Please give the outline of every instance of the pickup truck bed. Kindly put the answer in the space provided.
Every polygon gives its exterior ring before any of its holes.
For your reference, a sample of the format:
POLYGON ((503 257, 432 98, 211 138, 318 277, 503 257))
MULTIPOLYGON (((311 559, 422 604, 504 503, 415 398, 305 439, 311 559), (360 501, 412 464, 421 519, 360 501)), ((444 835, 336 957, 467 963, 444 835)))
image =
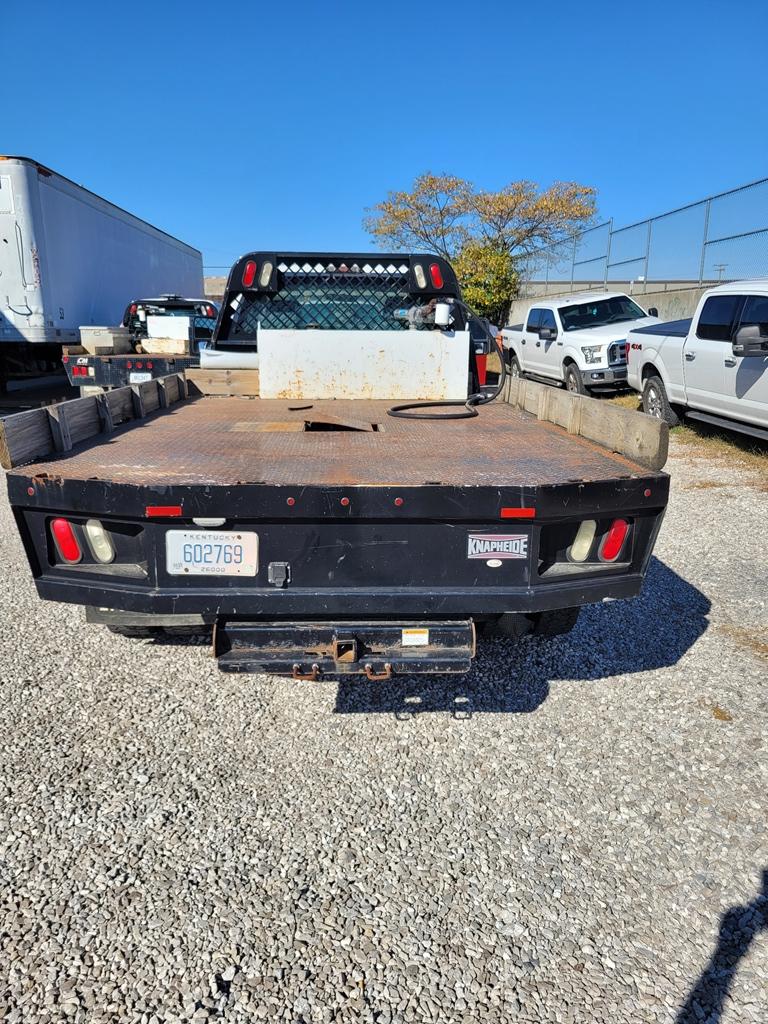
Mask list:
POLYGON ((689 331, 692 322, 692 318, 685 318, 674 321, 649 325, 644 327, 633 329, 632 334, 660 335, 665 336, 686 337, 689 331))

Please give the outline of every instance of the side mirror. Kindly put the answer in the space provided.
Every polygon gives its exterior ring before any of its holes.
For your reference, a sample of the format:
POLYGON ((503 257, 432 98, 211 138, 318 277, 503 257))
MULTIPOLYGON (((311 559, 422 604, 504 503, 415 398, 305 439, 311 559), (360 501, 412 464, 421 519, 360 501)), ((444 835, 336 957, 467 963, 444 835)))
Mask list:
POLYGON ((436 327, 448 327, 452 318, 452 309, 450 304, 437 302, 435 306, 434 315, 434 322, 436 327))
POLYGON ((741 326, 737 331, 732 343, 732 351, 735 356, 762 356, 768 354, 768 338, 761 336, 761 329, 759 324, 741 326))
POLYGON ((545 341, 550 341, 554 340, 557 336, 557 331, 554 329, 546 327, 541 327, 539 330, 539 334, 540 340, 545 341))
POLYGON ((659 316, 659 312, 657 307, 650 307, 647 312, 649 316, 653 317, 657 317, 659 316))

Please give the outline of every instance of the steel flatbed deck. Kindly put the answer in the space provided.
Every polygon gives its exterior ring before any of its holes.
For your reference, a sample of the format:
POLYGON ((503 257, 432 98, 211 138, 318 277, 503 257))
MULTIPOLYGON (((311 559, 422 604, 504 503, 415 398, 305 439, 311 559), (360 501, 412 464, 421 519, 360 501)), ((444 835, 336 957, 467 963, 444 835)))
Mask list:
POLYGON ((625 457, 502 402, 483 408, 476 419, 439 421, 398 419, 386 415, 391 402, 355 400, 295 401, 206 396, 182 403, 137 425, 130 424, 73 451, 24 467, 19 475, 164 488, 179 485, 230 486, 248 484, 320 488, 329 487, 426 486, 520 488, 579 482, 648 477, 648 470, 625 457))

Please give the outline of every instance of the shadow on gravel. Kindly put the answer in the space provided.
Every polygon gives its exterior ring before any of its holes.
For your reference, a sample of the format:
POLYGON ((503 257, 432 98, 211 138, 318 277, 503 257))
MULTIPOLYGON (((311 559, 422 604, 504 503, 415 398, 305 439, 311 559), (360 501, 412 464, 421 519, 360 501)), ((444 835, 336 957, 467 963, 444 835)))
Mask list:
POLYGON ((740 960, 746 955, 753 941, 760 932, 768 929, 768 870, 764 870, 762 877, 762 891, 749 905, 730 907, 721 920, 717 944, 711 958, 676 1017, 676 1024, 716 1024, 721 1020, 725 1003, 740 960))
POLYGON ((470 673, 464 675, 406 676, 384 683, 372 683, 359 678, 338 683, 335 713, 393 713, 402 718, 421 712, 451 712, 458 718, 470 717, 473 712, 494 713, 527 713, 535 711, 548 697, 550 679, 590 680, 657 669, 675 664, 707 629, 710 603, 706 596, 656 558, 652 558, 642 594, 633 600, 586 606, 571 634, 553 639, 525 638, 519 641, 479 639, 476 661, 470 673))

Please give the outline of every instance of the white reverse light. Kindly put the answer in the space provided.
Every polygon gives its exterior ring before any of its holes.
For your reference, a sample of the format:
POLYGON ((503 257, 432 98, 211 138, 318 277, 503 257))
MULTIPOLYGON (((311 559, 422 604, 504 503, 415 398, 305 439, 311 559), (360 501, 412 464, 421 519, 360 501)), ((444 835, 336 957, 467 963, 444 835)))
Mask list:
POLYGON ((94 558, 101 563, 106 564, 111 563, 115 557, 115 549, 110 536, 98 519, 88 519, 85 525, 85 535, 94 558))
POLYGON ((586 520, 581 522, 575 538, 567 553, 569 560, 575 562, 584 562, 588 556, 593 544, 598 523, 594 520, 586 520))

